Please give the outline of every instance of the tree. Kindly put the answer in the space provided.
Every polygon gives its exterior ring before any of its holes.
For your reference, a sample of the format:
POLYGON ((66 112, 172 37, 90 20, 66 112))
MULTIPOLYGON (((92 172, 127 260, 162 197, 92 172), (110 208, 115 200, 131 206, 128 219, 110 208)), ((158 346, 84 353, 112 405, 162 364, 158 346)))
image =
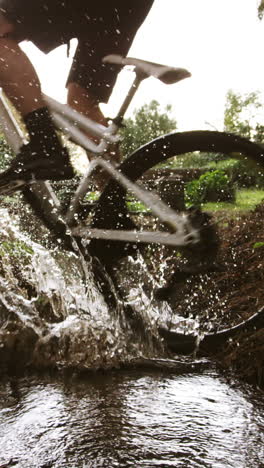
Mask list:
POLYGON ((262 19, 264 14, 264 0, 260 0, 258 8, 258 15, 259 19, 262 19))
POLYGON ((246 138, 259 142, 263 141, 264 127, 256 122, 258 110, 264 106, 260 103, 259 92, 253 92, 243 95, 229 90, 226 97, 226 101, 224 117, 224 123, 225 131, 236 133, 246 138))
POLYGON ((176 122, 170 115, 172 107, 168 104, 163 112, 161 109, 160 105, 156 100, 152 100, 149 104, 146 104, 134 112, 134 114, 132 118, 125 119, 124 126, 121 132, 123 139, 121 145, 121 149, 125 157, 130 154, 141 146, 157 137, 175 130, 177 126, 176 122))
POLYGON ((263 143, 264 141, 264 125, 260 124, 257 123, 256 126, 255 130, 254 141, 257 143, 263 143))

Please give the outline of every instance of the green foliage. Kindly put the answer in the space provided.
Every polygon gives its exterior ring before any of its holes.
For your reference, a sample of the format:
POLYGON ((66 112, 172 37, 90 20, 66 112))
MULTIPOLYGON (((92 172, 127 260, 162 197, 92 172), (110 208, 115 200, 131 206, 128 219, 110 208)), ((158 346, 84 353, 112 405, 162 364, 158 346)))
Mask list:
POLYGON ((264 0, 260 0, 258 8, 258 15, 259 19, 262 19, 264 14, 264 0))
MULTIPOLYGON (((232 164, 228 165, 221 164, 221 169, 224 169, 234 184, 238 187, 245 188, 252 187, 256 187, 260 188, 264 187, 264 173, 261 169, 256 169, 255 166, 250 166, 246 160, 232 160, 232 164)), ((226 162, 231 161, 227 160, 226 162)))
POLYGON ((207 172, 199 177, 199 179, 190 182, 186 184, 185 195, 186 201, 188 205, 193 205, 198 206, 205 202, 212 201, 224 201, 233 199, 234 191, 231 185, 230 180, 223 170, 215 170, 217 171, 207 172))
POLYGON ((0 256, 8 255, 9 256, 18 258, 30 256, 34 253, 33 252, 32 248, 22 241, 12 241, 14 242, 8 241, 3 241, 1 244, 0 252, 0 256))
POLYGON ((199 179, 190 182, 186 184, 185 193, 185 199, 187 206, 190 205, 199 206, 203 203, 204 199, 204 197, 203 190, 199 181, 199 179))
POLYGON ((124 127, 121 131, 122 141, 121 146, 121 150, 126 157, 144 144, 160 136, 175 130, 177 126, 175 120, 169 115, 171 111, 171 106, 169 105, 165 108, 165 112, 161 110, 160 105, 156 100, 152 100, 149 104, 146 104, 134 112, 134 116, 125 120, 124 127))
POLYGON ((135 200, 130 200, 126 202, 127 207, 130 212, 146 212, 150 211, 142 202, 135 200))
POLYGON ((263 203, 264 199, 264 190, 254 189, 240 189, 236 191, 235 201, 231 203, 224 202, 220 202, 212 203, 214 202, 209 202, 203 205, 203 209, 208 211, 216 212, 214 211, 224 210, 225 212, 229 212, 234 214, 247 212, 254 209, 258 204, 263 203))
POLYGON ((7 168, 9 165, 14 155, 11 149, 5 140, 3 136, 4 135, 0 135, 0 171, 1 171, 7 168))
POLYGON ((264 242, 255 242, 253 246, 253 249, 263 248, 264 246, 264 242))
POLYGON ((53 189, 55 190, 58 197, 61 203, 63 208, 68 206, 69 203, 71 199, 72 195, 77 188, 79 181, 80 183, 81 177, 76 175, 73 179, 60 181, 52 182, 51 184, 53 189))
POLYGON ((232 170, 240 165, 241 161, 240 161, 233 159, 229 158, 231 159, 220 160, 215 162, 213 160, 212 162, 208 164, 208 168, 213 168, 230 172, 232 172, 232 170))
POLYGON ((243 95, 229 90, 226 97, 226 101, 224 119, 224 123, 225 131, 236 133, 246 138, 259 142, 263 142, 264 132, 264 126, 256 123, 258 108, 259 110, 262 106, 260 101, 259 92, 253 92, 243 95))
POLYGON ((254 141, 257 143, 263 143, 264 141, 264 125, 257 123, 255 127, 254 141))
POLYGON ((183 156, 173 158, 170 164, 170 167, 175 168, 187 169, 192 168, 218 168, 219 162, 223 161, 222 165, 225 164, 226 154, 218 153, 213 153, 205 152, 194 151, 196 152, 187 153, 183 156))
POLYGON ((90 203, 92 203, 96 202, 99 198, 100 194, 101 193, 97 191, 93 191, 91 192, 87 192, 84 198, 84 200, 90 203))

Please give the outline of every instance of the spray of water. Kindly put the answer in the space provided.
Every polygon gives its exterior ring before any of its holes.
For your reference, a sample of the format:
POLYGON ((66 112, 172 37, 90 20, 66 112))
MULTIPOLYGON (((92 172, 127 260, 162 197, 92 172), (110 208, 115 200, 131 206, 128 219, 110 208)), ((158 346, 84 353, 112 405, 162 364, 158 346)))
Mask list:
POLYGON ((28 365, 40 368, 56 368, 91 369, 114 367, 138 357, 166 357, 166 351, 158 332, 159 325, 171 323, 173 317, 175 326, 181 322, 180 318, 174 316, 166 303, 157 302, 152 294, 156 284, 140 255, 136 258, 131 257, 119 262, 115 272, 117 291, 106 272, 101 271, 104 281, 115 300, 111 307, 105 295, 105 291, 88 261, 86 275, 83 275, 82 261, 74 253, 62 251, 57 247, 47 249, 31 239, 19 229, 7 210, 2 208, 0 222, 1 242, 0 307, 0 360, 2 365, 22 367, 28 365))

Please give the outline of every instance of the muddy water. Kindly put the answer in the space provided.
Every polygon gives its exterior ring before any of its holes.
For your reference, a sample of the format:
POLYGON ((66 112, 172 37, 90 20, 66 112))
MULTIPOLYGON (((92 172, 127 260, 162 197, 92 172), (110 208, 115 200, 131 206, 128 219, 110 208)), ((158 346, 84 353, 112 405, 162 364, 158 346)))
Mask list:
POLYGON ((161 373, 113 372, 91 374, 84 378, 59 380, 51 377, 12 379, 6 378, 0 385, 0 466, 12 466, 24 468, 64 467, 71 468, 123 467, 166 468, 171 467, 212 468, 258 468, 264 466, 264 403, 258 393, 252 394, 227 383, 214 372, 205 371, 201 374, 170 375, 161 373))

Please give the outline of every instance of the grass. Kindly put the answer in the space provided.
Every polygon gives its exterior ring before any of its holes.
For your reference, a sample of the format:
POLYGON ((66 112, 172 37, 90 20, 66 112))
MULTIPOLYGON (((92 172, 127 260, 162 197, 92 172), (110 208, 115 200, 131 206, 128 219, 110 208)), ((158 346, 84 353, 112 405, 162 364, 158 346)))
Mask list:
POLYGON ((244 212, 252 210, 264 199, 264 190, 250 189, 244 189, 236 191, 236 199, 234 203, 223 202, 215 203, 209 203, 203 204, 203 209, 207 211, 211 211, 213 212, 217 211, 222 210, 230 212, 244 212))
MULTIPOLYGON (((211 203, 206 203, 201 206, 203 210, 211 212, 224 211, 231 214, 237 214, 245 212, 252 210, 260 203, 264 200, 264 190, 256 189, 245 189, 236 191, 236 199, 234 203, 225 202, 211 203)), ((134 200, 130 199, 127 204, 129 211, 142 212, 148 211, 145 205, 139 201, 134 200)))
POLYGON ((85 201, 90 202, 90 203, 94 202, 98 200, 100 195, 100 192, 94 191, 92 192, 87 192, 87 193, 85 197, 85 201))
MULTIPOLYGON (((226 212, 235 213, 245 212, 254 209, 256 205, 260 203, 264 198, 264 190, 250 189, 245 189, 241 190, 238 190, 236 194, 236 199, 235 203, 223 202, 213 203, 209 203, 203 204, 202 208, 207 211, 216 212, 222 210, 226 212)), ((137 200, 133 199, 133 197, 128 197, 127 204, 129 211, 134 212, 144 212, 149 211, 143 203, 137 200)), ((95 202, 99 196, 99 192, 89 192, 86 196, 86 201, 91 202, 95 202)))
POLYGON ((149 210, 142 202, 138 201, 134 200, 136 201, 127 201, 127 207, 130 212, 148 212, 149 210))
MULTIPOLYGON (((212 212, 223 211, 232 213, 236 214, 246 212, 252 210, 260 203, 264 200, 264 190, 256 189, 243 189, 236 192, 236 199, 234 203, 227 202, 207 203, 202 205, 203 210, 212 212)), ((146 212, 150 210, 141 202, 137 200, 133 199, 133 197, 129 197, 127 201, 127 206, 130 212, 146 212)))
POLYGON ((223 159, 216 159, 216 154, 195 152, 184 155, 184 157, 176 157, 170 161, 170 163, 167 162, 162 165, 164 166, 168 165, 172 168, 179 169, 194 169, 194 168, 198 169, 202 168, 203 169, 228 169, 233 167, 238 164, 238 160, 233 158, 223 159))

